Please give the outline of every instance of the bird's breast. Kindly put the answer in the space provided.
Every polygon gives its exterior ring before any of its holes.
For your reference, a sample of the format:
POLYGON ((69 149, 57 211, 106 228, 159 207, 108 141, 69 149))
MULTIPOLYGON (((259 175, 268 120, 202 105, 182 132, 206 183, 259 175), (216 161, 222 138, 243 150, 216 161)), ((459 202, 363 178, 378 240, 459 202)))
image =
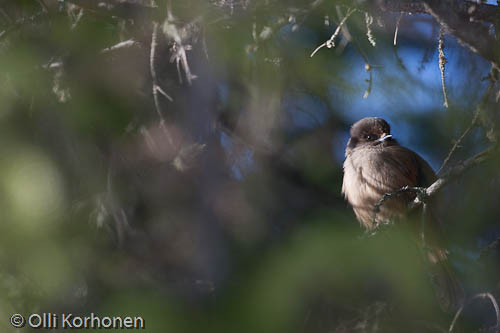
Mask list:
MULTIPOLYGON (((353 150, 348 154, 344 163, 344 175, 342 191, 347 200, 352 206, 357 217, 367 229, 372 227, 374 218, 374 207, 382 198, 384 194, 393 192, 406 185, 414 186, 413 182, 407 176, 404 166, 396 164, 386 154, 383 149, 367 149, 353 150)), ((376 216, 376 221, 385 221, 390 219, 395 216, 400 216, 406 212, 406 205, 410 198, 403 197, 397 198, 396 197, 389 200, 382 205, 380 211, 376 216)))

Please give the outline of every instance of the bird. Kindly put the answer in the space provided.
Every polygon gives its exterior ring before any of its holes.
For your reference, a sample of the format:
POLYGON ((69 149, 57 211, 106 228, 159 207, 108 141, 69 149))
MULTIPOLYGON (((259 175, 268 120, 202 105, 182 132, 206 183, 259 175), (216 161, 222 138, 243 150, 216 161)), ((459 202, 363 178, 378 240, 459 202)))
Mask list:
MULTIPOLYGON (((380 204, 381 199, 387 194, 393 193, 405 187, 427 187, 437 180, 437 175, 429 164, 417 153, 400 145, 392 135, 390 126, 384 119, 376 117, 366 117, 353 124, 350 130, 350 137, 345 148, 345 160, 343 165, 344 177, 343 175, 342 193, 352 207, 358 221, 368 231, 373 231, 379 224, 398 223, 407 219, 410 214, 409 204, 414 201, 417 194, 413 191, 401 191, 396 195, 389 196, 380 204)), ((418 214, 424 214, 425 224, 424 245, 419 237, 414 237, 423 251, 425 259, 429 263, 431 279, 439 305, 446 312, 456 311, 463 304, 465 297, 464 290, 449 262, 443 232, 435 210, 429 203, 424 212, 421 208, 418 214)), ((414 227, 414 233, 419 229, 414 227)))

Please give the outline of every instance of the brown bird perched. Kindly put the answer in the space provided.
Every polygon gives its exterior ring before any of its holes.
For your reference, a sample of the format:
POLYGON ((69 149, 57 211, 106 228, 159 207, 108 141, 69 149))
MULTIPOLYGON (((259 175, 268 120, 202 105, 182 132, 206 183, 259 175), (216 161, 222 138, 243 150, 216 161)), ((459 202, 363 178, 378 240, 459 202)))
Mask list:
MULTIPOLYGON (((375 215, 375 207, 386 193, 392 193, 405 186, 414 187, 429 187, 437 178, 436 174, 427 162, 415 152, 402 146, 391 136, 389 123, 380 118, 371 117, 359 120, 352 126, 345 153, 344 174, 342 192, 352 207, 358 220, 366 229, 371 230, 378 224, 394 222, 405 218, 409 212, 408 204, 416 198, 416 193, 406 192, 389 197, 379 208, 375 215)), ((427 208, 425 218, 425 244, 420 244, 430 264, 432 279, 440 306, 444 311, 453 311, 463 304, 464 298, 464 291, 448 261, 447 252, 444 247, 444 241, 439 222, 435 217, 432 207, 427 208)))

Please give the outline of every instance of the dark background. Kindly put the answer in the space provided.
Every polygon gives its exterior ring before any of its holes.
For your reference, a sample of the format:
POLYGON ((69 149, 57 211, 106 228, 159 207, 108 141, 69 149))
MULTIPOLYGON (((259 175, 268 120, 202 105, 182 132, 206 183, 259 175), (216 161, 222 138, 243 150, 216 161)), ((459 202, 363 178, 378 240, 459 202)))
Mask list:
MULTIPOLYGON (((417 2, 391 1, 279 1, 275 0, 93 1, 21 0, 0 3, 0 331, 10 332, 9 315, 40 312, 143 316, 149 332, 447 332, 455 313, 443 313, 437 306, 426 268, 411 236, 396 227, 388 227, 366 236, 341 195, 342 165, 350 125, 364 116, 385 117, 399 142, 422 155, 437 172, 456 140, 472 125, 440 174, 496 143, 498 123, 498 56, 497 25, 500 17, 496 2, 473 4, 465 1, 417 2), (449 107, 444 107, 438 48, 440 24, 445 22, 443 51, 447 60, 444 74, 449 107), (330 38, 347 11, 357 9, 346 21, 332 48, 323 47, 311 58, 312 51, 330 38), (372 42, 368 39, 366 22, 371 19, 372 42), (440 15, 438 2, 447 5, 446 15, 440 15), (397 47, 393 45, 394 33, 399 20, 397 47)), ((452 263, 469 296, 488 292, 498 296, 499 282, 500 189, 498 154, 491 154, 488 160, 461 174, 441 191, 441 211, 452 263)), ((490 299, 478 296, 467 304, 454 330, 466 332, 486 331, 498 323, 490 299)))

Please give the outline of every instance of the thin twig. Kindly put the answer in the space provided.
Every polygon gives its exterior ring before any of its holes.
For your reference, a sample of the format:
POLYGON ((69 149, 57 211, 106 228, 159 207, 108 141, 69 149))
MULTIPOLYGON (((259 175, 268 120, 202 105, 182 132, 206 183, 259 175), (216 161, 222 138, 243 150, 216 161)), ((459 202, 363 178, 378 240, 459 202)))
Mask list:
POLYGON ((426 194, 426 189, 422 187, 415 187, 405 186, 393 192, 387 193, 385 193, 378 203, 374 205, 373 214, 373 223, 376 224, 376 216, 380 211, 381 206, 389 199, 395 196, 397 196, 401 195, 405 193, 416 193, 418 199, 419 197, 422 202, 426 194))
POLYGON ((156 88, 158 91, 159 92, 166 98, 171 102, 173 102, 173 98, 166 93, 161 87, 157 85, 156 88))
POLYGON ((487 298, 491 301, 493 307, 496 315, 496 324, 494 327, 496 333, 500 332, 500 310, 497 302, 495 298, 491 293, 487 292, 485 293, 480 293, 475 295, 468 300, 467 304, 461 306, 458 310, 453 319, 449 329, 448 332, 451 333, 453 330, 457 321, 465 306, 469 304, 474 300, 478 298, 482 299, 487 298))
POLYGON ((498 304, 494 296, 490 293, 485 293, 481 295, 484 299, 484 297, 488 297, 492 303, 493 306, 495 311, 497 321, 495 327, 496 331, 499 332, 500 328, 500 312, 498 304))
POLYGON ((71 26, 70 30, 74 30, 77 26, 81 20, 84 14, 84 9, 82 8, 80 8, 76 17, 75 20, 71 26))
MULTIPOLYGON (((425 231, 427 212, 427 205, 424 201, 423 205, 421 217, 421 227, 420 234, 423 247, 424 248, 426 248, 425 231)), ((420 198, 419 200, 421 200, 420 198)))
POLYGON ((458 319, 464 308, 463 304, 458 310, 455 315, 449 328, 448 332, 452 333, 451 332, 453 331, 455 324, 458 319))
MULTIPOLYGON (((180 70, 181 66, 184 71, 187 83, 192 86, 192 81, 198 77, 191 72, 187 58, 187 51, 192 50, 192 45, 188 44, 184 44, 179 30, 174 22, 174 17, 171 11, 171 2, 167 2, 167 19, 163 26, 163 32, 168 36, 173 39, 174 42, 171 49, 172 53, 170 60, 172 64, 175 60, 179 78, 179 80, 182 85, 182 78, 180 70)), ((196 18, 193 22, 189 23, 188 26, 196 23, 199 18, 196 18)))
POLYGON ((407 206, 410 210, 425 203, 443 187, 447 184, 470 168, 483 162, 491 158, 496 150, 497 146, 493 146, 481 152, 458 164, 449 170, 440 178, 436 180, 433 184, 426 188, 422 187, 415 187, 405 186, 391 193, 385 193, 378 203, 374 205, 373 214, 373 223, 377 228, 376 216, 379 212, 381 207, 389 198, 406 193, 416 193, 416 198, 407 206))
POLYGON ((403 16, 403 12, 402 11, 398 18, 396 22, 396 25, 394 34, 393 45, 396 46, 397 44, 397 40, 399 28, 401 20, 403 16))
MULTIPOLYGON (((365 62, 365 71, 369 73, 369 78, 364 81, 368 82, 368 86, 363 96, 365 100, 370 94, 372 89, 373 81, 372 69, 381 67, 383 66, 377 65, 372 65, 369 60, 363 49, 355 44, 357 44, 352 38, 347 28, 344 24, 345 20, 357 9, 353 9, 348 11, 348 12, 337 28, 335 32, 327 43, 333 38, 334 41, 336 35, 338 35, 339 31, 342 31, 344 37, 347 41, 352 43, 358 51, 361 56, 365 62)), ((337 6, 337 12, 339 17, 343 16, 341 12, 339 6, 337 6)), ((322 46, 320 46, 315 50, 311 56, 312 57, 322 46)), ((334 45, 330 47, 334 47, 336 45, 332 44, 334 45)))
POLYGON ((398 64, 402 70, 407 71, 407 69, 402 59, 399 55, 398 53, 398 49, 397 47, 393 47, 393 51, 398 64))
MULTIPOLYGON (((494 145, 469 158, 466 160, 459 163, 445 173, 431 185, 425 190, 426 198, 429 198, 435 195, 438 191, 457 177, 463 174, 465 171, 490 159, 496 154, 493 153, 497 152, 497 147, 498 146, 494 145)), ((422 203, 423 202, 418 197, 410 204, 410 209, 422 203)))
POLYGON ((480 251, 479 260, 481 260, 485 258, 488 254, 491 251, 499 247, 500 245, 500 236, 492 242, 487 246, 480 251))
POLYGON ((479 119, 479 115, 481 111, 483 106, 488 100, 494 87, 495 81, 492 80, 485 94, 482 99, 482 101, 477 107, 474 113, 474 115, 470 125, 468 127, 463 133, 455 142, 453 146, 444 160, 441 166, 436 173, 439 174, 444 168, 454 153, 460 146, 460 144, 463 140, 477 123, 479 119))
POLYGON ((332 35, 329 40, 320 45, 312 52, 310 56, 311 58, 322 48, 326 46, 327 48, 331 48, 335 47, 335 40, 337 36, 338 36, 343 25, 346 21, 357 9, 349 9, 346 15, 341 21, 332 35))
POLYGON ((156 48, 158 44, 157 40, 158 32, 158 22, 153 22, 153 28, 151 41, 150 56, 150 69, 152 80, 152 91, 156 110, 160 119, 163 120, 163 115, 161 111, 160 103, 158 95, 158 91, 157 86, 158 86, 158 82, 155 64, 155 58, 156 48))
POLYGON ((401 12, 396 22, 396 25, 394 35, 393 44, 394 48, 393 48, 396 59, 398 63, 403 70, 406 70, 406 68, 402 60, 398 54, 397 41, 398 34, 401 21, 404 13, 402 12, 401 12))
POLYGON ((372 88, 373 81, 373 77, 371 69, 371 65, 367 63, 365 63, 365 71, 369 73, 369 79, 367 80, 368 84, 367 90, 365 92, 363 96, 364 99, 368 98, 369 94, 370 95, 372 88))
POLYGON ((440 30, 439 41, 438 45, 439 57, 439 66, 441 75, 441 79, 443 94, 444 102, 443 104, 447 109, 449 105, 445 82, 445 66, 447 62, 447 60, 444 53, 444 28, 441 24, 440 30))
POLYGON ((479 114, 479 110, 478 109, 475 113, 473 118, 470 124, 467 128, 457 140, 455 141, 453 146, 444 160, 441 166, 436 173, 438 174, 441 172, 448 162, 453 154, 460 145, 463 140, 477 123, 478 118, 479 114))
POLYGON ((152 90, 154 101, 156 111, 160 119, 160 126, 166 136, 167 140, 173 148, 174 146, 173 140, 165 124, 165 120, 162 113, 158 93, 159 92, 161 93, 171 101, 173 99, 165 93, 159 86, 158 81, 155 64, 156 53, 156 49, 158 44, 157 40, 158 36, 158 22, 154 21, 153 24, 153 29, 151 41, 150 62, 150 69, 152 80, 152 90))
POLYGON ((101 53, 108 53, 117 50, 125 48, 129 48, 133 46, 140 46, 140 43, 132 39, 131 39, 116 44, 112 46, 105 48, 101 50, 101 53))
MULTIPOLYGON (((340 32, 341 33, 343 38, 339 41, 338 45, 334 47, 338 50, 337 52, 338 54, 342 54, 346 46, 353 41, 353 36, 351 35, 349 30, 346 24, 344 24, 341 29, 340 32)), ((340 20, 345 16, 345 12, 344 14, 340 5, 335 5, 335 9, 337 16, 340 20)))

